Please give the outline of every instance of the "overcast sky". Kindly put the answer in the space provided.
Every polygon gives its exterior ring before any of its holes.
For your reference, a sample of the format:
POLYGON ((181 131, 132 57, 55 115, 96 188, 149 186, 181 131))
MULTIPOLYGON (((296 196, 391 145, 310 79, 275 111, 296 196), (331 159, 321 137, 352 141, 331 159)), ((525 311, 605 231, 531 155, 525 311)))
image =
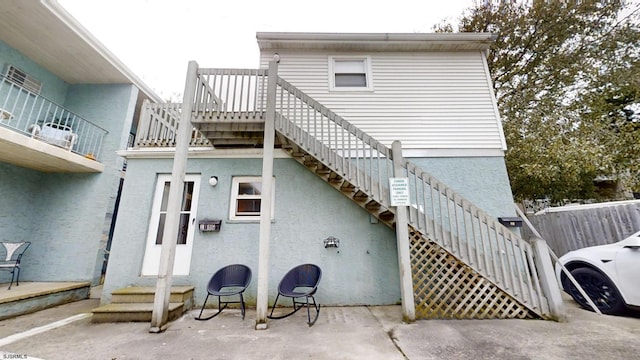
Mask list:
POLYGON ((61 5, 148 85, 164 99, 174 98, 183 91, 187 65, 190 60, 196 60, 201 67, 216 68, 258 68, 259 52, 255 36, 256 32, 331 32, 424 33, 433 31, 433 26, 445 19, 455 24, 465 8, 473 5, 473 0, 397 0, 393 1, 331 0, 315 1, 293 0, 57 0, 61 5))

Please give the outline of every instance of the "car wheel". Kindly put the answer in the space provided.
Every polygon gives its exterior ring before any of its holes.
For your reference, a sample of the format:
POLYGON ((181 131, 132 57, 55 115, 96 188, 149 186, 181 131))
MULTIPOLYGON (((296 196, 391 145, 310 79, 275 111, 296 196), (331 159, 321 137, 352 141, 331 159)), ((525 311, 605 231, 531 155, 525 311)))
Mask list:
MULTIPOLYGON (((582 287, 585 292, 602 313, 607 314, 615 314, 623 312, 626 308, 625 304, 621 296, 616 287, 608 277, 593 269, 585 267, 572 270, 571 274, 582 287)), ((587 301, 573 284, 566 278, 567 284, 565 287, 576 302, 586 309, 593 311, 593 310, 587 301)))

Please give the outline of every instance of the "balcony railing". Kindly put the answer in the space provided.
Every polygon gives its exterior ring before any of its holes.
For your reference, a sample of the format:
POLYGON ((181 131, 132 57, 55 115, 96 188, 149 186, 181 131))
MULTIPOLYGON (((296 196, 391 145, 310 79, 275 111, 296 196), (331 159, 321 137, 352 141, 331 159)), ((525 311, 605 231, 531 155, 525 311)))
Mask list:
MULTIPOLYGON (((143 106, 135 142, 133 147, 174 147, 176 143, 177 130, 181 115, 182 104, 178 103, 152 103, 145 99, 143 106)), ((193 128, 191 139, 189 146, 194 147, 200 146, 211 147, 211 144, 207 138, 200 133, 197 129, 193 128)))
POLYGON ((65 149, 94 160, 100 160, 103 141, 107 131, 63 107, 41 96, 27 90, 0 75, 0 125, 14 130, 25 135, 65 149))

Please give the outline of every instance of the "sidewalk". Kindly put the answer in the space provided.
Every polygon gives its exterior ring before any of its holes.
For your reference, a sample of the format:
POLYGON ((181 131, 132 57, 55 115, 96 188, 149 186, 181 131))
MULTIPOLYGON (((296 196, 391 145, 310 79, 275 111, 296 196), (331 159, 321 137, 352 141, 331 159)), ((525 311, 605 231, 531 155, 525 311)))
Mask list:
MULTIPOLYGON (((304 310, 289 318, 269 321, 269 329, 260 331, 254 330, 255 310, 248 309, 245 321, 241 320, 239 310, 226 310, 219 316, 207 321, 193 320, 199 310, 194 310, 172 323, 166 332, 158 334, 149 333, 149 323, 92 324, 87 318, 0 346, 0 354, 5 358, 15 355, 51 360, 56 359, 383 359, 578 359, 586 358, 605 359, 640 359, 640 316, 630 317, 601 316, 578 308, 573 301, 566 299, 570 322, 564 323, 534 320, 421 320, 409 325, 401 323, 401 306, 363 307, 322 307, 318 321, 312 328, 307 327, 304 310)), ((78 302, 0 322, 0 343, 16 334, 88 311, 97 305, 97 300, 84 300, 78 302)))

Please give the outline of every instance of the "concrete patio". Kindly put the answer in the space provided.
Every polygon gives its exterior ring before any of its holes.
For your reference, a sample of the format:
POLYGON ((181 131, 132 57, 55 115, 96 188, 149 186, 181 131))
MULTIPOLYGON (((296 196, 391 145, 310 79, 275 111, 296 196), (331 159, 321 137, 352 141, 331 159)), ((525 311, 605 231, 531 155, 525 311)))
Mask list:
POLYGON ((148 333, 149 323, 120 323, 92 324, 88 313, 99 303, 95 298, 68 304, 0 322, 0 353, 21 355, 41 359, 255 359, 259 358, 278 359, 532 359, 636 359, 640 353, 640 315, 634 314, 627 317, 602 316, 580 309, 571 299, 564 299, 568 309, 569 321, 565 323, 536 320, 428 320, 407 324, 401 323, 401 306, 364 307, 322 307, 318 322, 310 329, 306 324, 306 314, 302 311, 287 319, 269 321, 269 329, 261 331, 254 330, 255 309, 249 309, 245 321, 241 320, 239 310, 227 309, 219 316, 208 321, 195 321, 198 309, 191 311, 177 321, 171 323, 168 330, 159 334, 148 333), (55 322, 64 319, 71 319, 70 323, 57 327, 55 322))

